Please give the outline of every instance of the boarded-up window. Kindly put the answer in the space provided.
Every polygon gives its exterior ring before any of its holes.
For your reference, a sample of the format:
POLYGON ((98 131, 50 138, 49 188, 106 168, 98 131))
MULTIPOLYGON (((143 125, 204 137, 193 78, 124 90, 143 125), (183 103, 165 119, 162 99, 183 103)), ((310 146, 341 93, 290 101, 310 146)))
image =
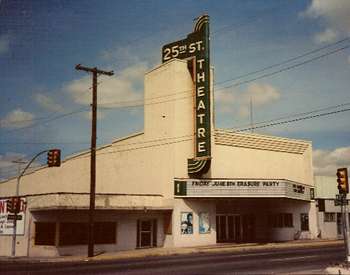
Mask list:
POLYGON ((55 245, 56 225, 54 222, 35 222, 35 245, 46 245, 51 246, 55 245))
POLYGON ((94 227, 95 243, 98 244, 109 244, 116 243, 116 232, 117 227, 115 222, 97 222, 94 227))
MULTIPOLYGON (((59 245, 82 245, 88 243, 88 223, 83 223, 65 222, 60 224, 59 245)), ((109 244, 116 243, 116 233, 117 227, 115 222, 95 222, 94 225, 94 244, 109 244)))
POLYGON ((293 227, 293 214, 291 213, 273 213, 269 215, 269 225, 275 228, 292 227, 293 227))
POLYGON ((324 222, 336 222, 336 217, 335 213, 330 213, 324 212, 324 222))

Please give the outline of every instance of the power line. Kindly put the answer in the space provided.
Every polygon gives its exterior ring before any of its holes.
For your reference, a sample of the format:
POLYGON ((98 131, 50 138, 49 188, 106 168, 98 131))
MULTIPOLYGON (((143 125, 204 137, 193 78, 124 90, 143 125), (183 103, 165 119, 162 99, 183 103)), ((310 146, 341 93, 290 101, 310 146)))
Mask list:
POLYGON ((279 9, 285 5, 283 4, 284 5, 280 5, 270 8, 262 9, 258 11, 258 15, 251 16, 249 17, 245 17, 245 19, 254 19, 247 22, 245 22, 238 24, 233 24, 219 28, 220 29, 213 30, 212 35, 216 35, 219 33, 224 32, 228 29, 232 29, 246 25, 256 21, 258 19, 260 19, 269 15, 268 12, 272 12, 279 9))
POLYGON ((0 144, 9 145, 43 145, 60 144, 89 144, 89 142, 88 141, 84 142, 71 142, 53 141, 49 141, 45 142, 0 142, 0 144))
POLYGON ((331 115, 344 112, 350 111, 350 108, 346 108, 348 109, 343 109, 341 110, 324 113, 319 114, 315 115, 308 116, 300 118, 278 122, 260 126, 246 128, 244 129, 240 129, 233 131, 236 132, 240 132, 253 130, 258 129, 265 128, 273 126, 285 124, 289 123, 296 122, 309 119, 331 115))
MULTIPOLYGON (((255 125, 260 124, 264 124, 270 122, 276 121, 290 117, 297 116, 314 113, 320 111, 338 107, 349 105, 350 103, 344 103, 346 104, 341 104, 324 108, 315 110, 313 111, 295 114, 288 116, 278 118, 266 121, 255 123, 255 125)), ((181 138, 190 137, 194 135, 183 135, 185 136, 172 137, 157 139, 148 140, 140 142, 130 143, 121 144, 113 145, 116 147, 123 147, 133 145, 138 145, 156 142, 181 138)), ((17 144, 15 145, 23 144, 27 145, 28 144, 40 145, 59 144, 88 144, 88 142, 58 142, 52 141, 54 142, 25 142, 19 143, 0 142, 0 144, 17 144)), ((245 129, 239 130, 237 131, 243 131, 248 130, 268 127, 269 126, 277 125, 280 123, 273 123, 271 124, 266 125, 259 127, 250 127, 245 129)), ((319 115, 312 116, 309 118, 312 118, 325 115, 324 113, 319 115)), ((292 121, 296 121, 305 119, 307 118, 300 118, 302 119, 290 120, 292 121)), ((327 116, 329 114, 337 113, 338 111, 334 112, 326 113, 327 116)), ((285 122, 281 122, 281 124, 287 123, 285 122)), ((343 113, 344 110, 339 111, 343 113)), ((345 111, 348 110, 347 108, 345 111)), ((114 143, 113 141, 112 144, 114 143)))
MULTIPOLYGON (((253 22, 257 19, 261 19, 261 18, 266 16, 269 14, 266 12, 271 12, 278 9, 284 5, 280 5, 272 8, 259 10, 257 15, 256 15, 249 17, 245 17, 245 19, 254 19, 247 22, 245 22, 238 24, 236 24, 236 23, 221 27, 212 31, 211 36, 215 36, 219 34, 223 33, 231 29, 234 29, 249 24, 253 22)), ((139 37, 128 41, 128 42, 125 43, 129 45, 131 44, 135 44, 135 43, 146 39, 156 35, 162 32, 167 29, 169 30, 169 28, 164 29, 158 32, 153 32, 150 34, 139 37)), ((115 60, 123 61, 123 59, 119 58, 115 60)), ((132 65, 134 63, 129 63, 128 66, 132 65)), ((182 25, 186 25, 189 23, 186 23, 182 25)), ((140 60, 143 62, 146 60, 140 60)))
MULTIPOLYGON (((272 76, 285 71, 290 70, 303 65, 307 64, 325 57, 329 55, 334 54, 349 48, 350 44, 346 46, 342 47, 326 53, 312 58, 302 62, 292 65, 270 73, 264 74, 255 78, 244 81, 239 82, 226 86, 222 88, 216 89, 217 90, 228 89, 226 88, 238 86, 245 84, 267 77, 272 76)), ((33 125, 26 126, 8 131, 3 134, 8 134, 17 131, 21 130, 35 127, 61 118, 79 113, 89 111, 84 108, 71 112, 60 115, 47 120, 41 123, 37 123, 33 125)), ((122 107, 136 107, 163 103, 171 101, 184 99, 189 97, 181 97, 183 98, 174 99, 163 101, 151 103, 138 104, 126 106, 119 106, 122 107)), ((188 92, 193 90, 187 90, 177 93, 183 93, 188 92)), ((112 104, 116 104, 117 102, 110 103, 100 104, 103 105, 112 104)), ((102 109, 106 109, 117 108, 113 107, 109 108, 106 107, 102 109)), ((163 97, 167 97, 171 95, 166 95, 163 97)), ((164 96, 160 96, 156 98, 160 98, 164 96)), ((125 104, 128 101, 124 101, 125 104)))
MULTIPOLYGON (((285 121, 273 123, 265 125, 236 130, 232 132, 234 133, 237 132, 241 132, 251 130, 264 128, 290 123, 321 117, 336 114, 338 113, 350 111, 350 108, 340 110, 324 113, 319 114, 285 121)), ((156 147, 178 143, 192 140, 192 138, 188 138, 186 139, 178 140, 162 143, 149 145, 133 148, 124 149, 120 150, 114 150, 111 152, 98 153, 95 155, 101 155, 112 154, 137 150, 156 147)), ((193 136, 191 135, 184 135, 186 136, 176 137, 172 137, 160 139, 150 140, 143 142, 126 144, 124 145, 119 145, 122 146, 139 145, 143 143, 147 143, 159 141, 183 138, 189 136, 193 136)), ((86 158, 90 156, 88 154, 84 156, 76 157, 78 158, 86 158)), ((41 166, 36 167, 37 168, 41 166)))
MULTIPOLYGON (((273 123, 266 125, 254 127, 238 130, 232 131, 235 132, 240 132, 257 129, 270 127, 299 121, 321 117, 330 115, 343 112, 350 111, 350 108, 346 108, 348 109, 344 109, 336 111, 318 114, 316 115, 308 116, 291 120, 279 122, 277 123, 273 123)), ((117 153, 130 151, 148 148, 156 147, 164 145, 172 144, 182 142, 189 141, 193 139, 191 138, 187 138, 189 139, 184 139, 176 141, 172 141, 158 144, 149 145, 133 148, 119 150, 115 150, 111 152, 99 153, 96 155, 101 155, 117 153)), ((82 156, 85 157, 89 157, 87 156, 82 156)))
POLYGON ((189 137, 193 137, 195 135, 193 134, 189 135, 186 135, 174 137, 170 137, 157 139, 148 140, 140 142, 131 143, 127 143, 118 145, 113 145, 116 147, 128 146, 133 145, 137 145, 150 143, 155 142, 164 141, 168 140, 177 139, 189 137))
MULTIPOLYGON (((345 109, 326 113, 300 118, 295 119, 276 123, 272 123, 268 125, 254 127, 238 130, 233 131, 233 133, 236 132, 241 132, 250 130, 263 128, 290 123, 314 118, 319 117, 330 115, 343 112, 350 111, 350 107, 349 109, 345 109)), ((156 147, 166 145, 178 143, 192 140, 192 138, 187 138, 189 139, 184 139, 176 141, 172 141, 164 143, 143 146, 139 147, 120 150, 114 150, 111 152, 97 153, 97 155, 116 154, 114 153, 126 152, 143 149, 156 147)), ((86 156, 79 157, 77 158, 82 158, 89 157, 88 155, 86 156)))
POLYGON ((150 105, 154 105, 163 103, 175 101, 193 97, 192 95, 188 96, 179 98, 171 99, 162 101, 147 103, 143 103, 131 105, 120 106, 114 107, 100 107, 100 109, 106 110, 118 108, 126 108, 137 107, 141 107, 150 105))
POLYGON ((293 69, 312 62, 321 59, 325 57, 339 52, 349 48, 350 44, 346 46, 342 47, 332 51, 326 53, 315 57, 305 61, 286 67, 279 70, 256 77, 255 78, 243 81, 237 82, 233 84, 224 87, 216 90, 226 89, 230 87, 234 87, 241 86, 241 85, 256 81, 257 80, 275 75, 283 72, 289 70, 293 69))
POLYGON ((85 108, 87 107, 85 107, 78 109, 78 110, 62 114, 52 118, 48 117, 48 119, 40 123, 37 123, 30 125, 22 127, 7 131, 4 133, 2 134, 7 134, 25 129, 32 128, 39 126, 43 124, 45 124, 49 122, 63 118, 69 116, 84 112, 89 111, 85 108))
MULTIPOLYGON (((41 117, 29 119, 25 119, 21 120, 11 121, 11 124, 24 123, 34 121, 43 120, 48 118, 50 116, 43 116, 41 117)), ((1 125, 3 122, 3 120, 0 120, 0 128, 2 127, 1 125)), ((56 113, 58 112, 54 112, 54 114, 56 113)))
MULTIPOLYGON (((98 150, 96 153, 97 156, 102 155, 116 153, 121 152, 132 151, 142 149, 155 147, 172 144, 188 141, 192 140, 192 138, 182 139, 186 137, 191 137, 195 135, 183 135, 185 136, 173 137, 164 138, 149 140, 142 142, 131 143, 123 145, 115 145, 119 147, 123 146, 136 145, 140 145, 149 143, 154 142, 165 141, 167 142, 157 144, 147 145, 139 147, 126 149, 114 150, 111 152, 98 153, 98 150), (182 140, 177 140, 177 139, 181 139, 182 140), (171 141, 171 140, 175 140, 176 141, 171 141)), ((89 151, 85 153, 85 155, 76 157, 75 159, 86 158, 90 157, 89 151)), ((39 165, 38 167, 34 167, 36 168, 40 167, 39 165)), ((0 171, 1 173, 1 168, 0 171)))
MULTIPOLYGON (((262 121, 254 123, 254 125, 257 125, 269 123, 277 121, 284 119, 301 116, 308 115, 310 114, 328 110, 342 107, 350 105, 350 102, 346 102, 348 103, 344 103, 336 105, 329 106, 313 110, 306 112, 291 114, 272 119, 264 121, 262 121)), ((89 144, 88 140, 84 142, 82 141, 48 141, 46 142, 0 142, 0 144, 29 145, 40 145, 61 144, 89 144)), ((167 140, 172 139, 176 139, 193 136, 194 135, 186 135, 184 136, 172 137, 157 139, 153 139, 135 143, 128 143, 115 145, 113 145, 118 147, 125 146, 144 144, 154 142, 167 140)), ((245 127, 251 124, 245 124, 247 125, 243 125, 236 127, 235 128, 245 127)), ((105 142, 100 142, 103 143, 105 142)), ((113 141, 112 144, 114 143, 113 141)))
MULTIPOLYGON (((183 142, 192 140, 192 138, 188 138, 190 139, 185 139, 174 141, 173 141, 162 143, 152 145, 148 145, 139 147, 126 149, 118 150, 114 150, 111 152, 98 153, 95 155, 99 156, 100 155, 113 154, 121 152, 125 152, 137 150, 142 149, 157 147, 165 145, 168 145, 183 142)), ((78 157, 76 158, 86 158, 90 156, 88 155, 84 156, 78 157)))
MULTIPOLYGON (((278 63, 267 66, 257 70, 240 75, 236 77, 219 82, 215 83, 214 86, 220 85, 227 82, 239 79, 268 70, 269 69, 286 64, 304 57, 318 52, 330 47, 344 42, 350 39, 350 36, 340 40, 322 47, 309 51, 305 53, 288 59, 278 63)), ((231 85, 221 88, 215 89, 218 90, 226 89, 233 86, 239 86, 256 80, 274 75, 306 64, 317 60, 346 49, 350 47, 350 45, 348 45, 326 53, 293 65, 281 69, 277 71, 265 74, 252 79, 240 82, 235 83, 231 85)), ((145 100, 139 100, 121 101, 102 103, 98 106, 114 105, 119 104, 130 104, 123 106, 115 106, 107 109, 120 107, 124 108, 129 107, 141 107, 145 105, 151 105, 154 103, 145 103, 145 100)), ((147 99, 146 100, 150 101, 156 99, 162 98, 184 93, 192 92, 192 89, 155 97, 147 99)), ((157 102, 153 104, 164 103, 162 102, 157 102)), ((172 100, 168 100, 163 102, 168 102, 172 100)), ((98 83, 101 84, 102 80, 98 83)), ((184 99, 183 97, 178 100, 184 99)))
POLYGON ((233 78, 218 82, 217 82, 213 85, 220 85, 224 83, 236 80, 265 71, 291 62, 313 54, 321 51, 325 49, 342 43, 349 40, 350 38, 350 37, 345 38, 333 43, 331 43, 322 47, 314 49, 310 51, 308 51, 302 54, 285 60, 278 63, 273 64, 254 71, 250 72, 237 76, 233 78))
MULTIPOLYGON (((216 91, 226 89, 230 87, 234 87, 249 83, 257 80, 275 75, 281 73, 285 71, 290 70, 326 57, 326 56, 334 54, 349 48, 350 45, 346 45, 346 46, 336 49, 298 63, 283 68, 276 71, 264 74, 255 78, 239 82, 234 83, 230 85, 221 88, 217 88, 216 91)), ((321 48, 316 49, 295 57, 289 59, 276 64, 271 65, 255 71, 233 78, 219 82, 214 84, 214 86, 220 85, 224 83, 260 72, 262 72, 271 68, 282 65, 301 58, 324 49, 335 45, 341 43, 350 39, 350 37, 348 37, 331 44, 330 44, 321 48)), ((147 104, 140 100, 132 100, 134 101, 111 102, 107 103, 99 104, 99 106, 113 105, 118 104, 126 104, 136 102, 141 102, 139 104, 119 106, 115 106, 115 108, 120 107, 136 107, 146 105, 152 105, 152 103, 147 104)), ((191 90, 186 90, 152 98, 147 99, 145 100, 149 100, 158 99, 164 97, 168 97, 173 95, 185 93, 192 92, 192 88, 191 90)), ((170 100, 164 101, 165 102, 172 101, 170 100)))
MULTIPOLYGON (((304 61, 281 69, 270 73, 264 74, 255 78, 235 83, 215 90, 226 89, 230 87, 239 86, 245 84, 267 77, 301 66, 320 59, 332 54, 334 54, 350 47, 350 45, 345 46, 326 53, 304 61)), ((325 46, 295 57, 289 59, 276 64, 274 64, 256 71, 249 73, 227 80, 217 83, 214 86, 230 81, 254 74, 268 69, 273 67, 282 65, 286 63, 300 58, 322 50, 329 47, 343 42, 350 39, 350 36, 334 43, 325 46)), ((157 102, 151 103, 145 103, 144 101, 138 100, 129 101, 115 102, 100 104, 100 106, 119 104, 124 104, 141 101, 142 103, 131 105, 122 106, 118 106, 119 107, 141 107, 147 105, 158 104, 175 100, 180 100, 188 97, 183 97, 181 98, 175 99, 157 102)), ((78 113, 88 111, 79 109, 80 110, 67 113, 48 119, 42 123, 46 123, 68 116, 78 113)), ((192 88, 191 90, 185 90, 183 91, 156 97, 148 99, 149 100, 157 99, 183 93, 192 92, 192 88)), ((18 128, 8 131, 4 134, 10 133, 24 129, 31 128, 41 125, 41 123, 36 123, 36 124, 18 128)), ((117 106, 109 108, 106 107, 102 109, 107 109, 116 108, 117 106)), ((43 117, 38 119, 42 120, 46 118, 43 117)))
MULTIPOLYGON (((254 125, 257 125, 269 123, 276 121, 277 121, 294 117, 302 116, 307 115, 314 113, 315 113, 328 110, 346 106, 350 105, 350 102, 346 103, 344 103, 336 105, 326 107, 310 111, 306 112, 291 114, 276 118, 259 122, 254 123, 254 125)), ((246 124, 244 125, 242 125, 234 128, 238 128, 250 126, 252 124, 246 124)))

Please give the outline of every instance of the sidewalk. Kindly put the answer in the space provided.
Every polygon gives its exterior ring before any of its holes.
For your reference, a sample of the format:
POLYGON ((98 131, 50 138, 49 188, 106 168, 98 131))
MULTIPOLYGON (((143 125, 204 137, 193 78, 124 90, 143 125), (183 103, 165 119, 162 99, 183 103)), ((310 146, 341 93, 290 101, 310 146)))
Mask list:
MULTIPOLYGON (((86 255, 82 256, 71 256, 49 257, 0 257, 0 262, 24 262, 30 263, 53 262, 69 262, 92 261, 99 261, 110 260, 140 258, 158 256, 182 255, 194 253, 206 253, 229 252, 246 252, 250 250, 269 249, 274 249, 291 247, 298 248, 306 246, 310 247, 327 246, 331 245, 342 244, 344 240, 297 240, 299 241, 294 241, 275 243, 258 243, 236 244, 218 244, 207 246, 194 247, 176 248, 159 248, 139 249, 124 251, 103 253, 89 259, 86 255)), ((348 273, 340 273, 344 275, 348 273)))

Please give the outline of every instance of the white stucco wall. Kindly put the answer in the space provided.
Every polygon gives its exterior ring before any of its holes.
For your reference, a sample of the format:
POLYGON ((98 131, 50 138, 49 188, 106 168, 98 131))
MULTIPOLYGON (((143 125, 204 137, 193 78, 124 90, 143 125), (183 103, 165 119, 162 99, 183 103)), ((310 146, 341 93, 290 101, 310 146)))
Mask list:
MULTIPOLYGON (((320 229, 321 237, 324 239, 337 239, 338 237, 342 237, 342 234, 338 235, 337 228, 337 220, 335 219, 335 221, 333 222, 325 222, 324 217, 324 212, 319 212, 318 214, 320 229)), ((335 212, 335 217, 336 219, 337 218, 337 214, 335 212)))
POLYGON ((190 200, 176 199, 175 202, 173 214, 173 246, 183 247, 216 244, 216 224, 215 219, 216 215, 215 202, 211 201, 201 200, 190 200), (181 234, 181 212, 193 212, 193 234, 181 234), (210 233, 202 234, 199 233, 199 212, 205 212, 209 213, 210 218, 210 222, 211 228, 210 233))
POLYGON ((211 177, 216 178, 220 177, 223 178, 253 178, 282 179, 286 179, 313 186, 311 150, 311 145, 304 154, 296 154, 264 150, 259 150, 247 148, 236 147, 221 145, 216 145, 213 149, 213 157, 211 173, 211 177))

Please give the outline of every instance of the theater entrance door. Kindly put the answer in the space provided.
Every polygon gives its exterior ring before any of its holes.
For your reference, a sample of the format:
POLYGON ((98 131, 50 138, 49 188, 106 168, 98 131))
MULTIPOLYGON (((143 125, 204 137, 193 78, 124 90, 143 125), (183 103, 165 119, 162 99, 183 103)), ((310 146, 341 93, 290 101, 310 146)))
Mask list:
POLYGON ((220 243, 230 242, 234 243, 243 242, 249 242, 254 241, 254 228, 255 220, 253 215, 228 214, 217 214, 216 218, 217 238, 217 242, 220 243))

